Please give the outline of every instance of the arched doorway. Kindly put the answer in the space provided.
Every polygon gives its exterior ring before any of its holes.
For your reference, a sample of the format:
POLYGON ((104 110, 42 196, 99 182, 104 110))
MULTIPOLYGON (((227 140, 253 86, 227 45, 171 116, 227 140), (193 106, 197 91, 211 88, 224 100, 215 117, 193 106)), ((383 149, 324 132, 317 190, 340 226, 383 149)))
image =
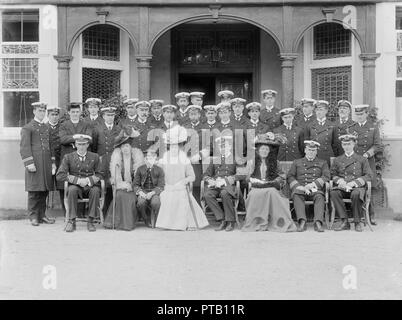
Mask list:
POLYGON ((111 98, 119 94, 130 96, 131 95, 136 95, 138 91, 137 70, 137 63, 135 57, 134 47, 128 33, 124 30, 116 26, 109 24, 95 24, 84 29, 76 39, 72 47, 72 54, 73 58, 70 64, 70 101, 84 101, 89 97, 97 97, 103 99, 111 98))
POLYGON ((281 92, 281 62, 279 58, 279 47, 274 38, 266 32, 251 24, 232 19, 220 18, 219 20, 205 19, 180 24, 162 34, 155 43, 152 50, 151 89, 151 97, 174 101, 174 93, 181 91, 205 91, 204 104, 213 104, 218 102, 217 92, 226 89, 234 91, 236 96, 243 97, 248 101, 260 101, 260 89, 271 88, 281 92))

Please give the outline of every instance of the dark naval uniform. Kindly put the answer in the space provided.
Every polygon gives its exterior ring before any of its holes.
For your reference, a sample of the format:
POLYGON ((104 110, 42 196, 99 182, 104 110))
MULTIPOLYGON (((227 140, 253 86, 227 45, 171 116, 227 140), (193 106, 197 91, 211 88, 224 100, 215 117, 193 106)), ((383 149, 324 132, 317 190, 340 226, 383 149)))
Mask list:
POLYGON ((326 119, 324 125, 320 125, 316 119, 311 125, 306 128, 305 133, 305 139, 312 140, 316 141, 320 143, 320 147, 318 148, 317 157, 327 161, 328 165, 330 165, 330 157, 334 157, 335 137, 336 129, 334 124, 326 119))
POLYGON ((45 218, 46 204, 46 199, 49 191, 54 190, 54 184, 52 174, 52 163, 54 163, 55 159, 50 143, 49 128, 47 124, 39 122, 33 119, 21 129, 20 154, 25 167, 29 165, 34 164, 36 168, 36 172, 30 172, 26 167, 25 172, 25 189, 28 193, 28 213, 30 220, 35 219, 39 221, 45 218))
POLYGON ((314 120, 316 119, 313 113, 310 117, 308 117, 304 116, 303 112, 302 114, 296 115, 294 121, 294 125, 295 125, 305 130, 307 127, 307 126, 311 125, 314 120))
POLYGON ((298 127, 293 124, 289 129, 283 124, 273 130, 275 134, 281 134, 286 137, 287 141, 286 144, 280 145, 279 148, 277 160, 280 161, 292 161, 303 157, 304 153, 304 132, 302 128, 298 127))
POLYGON ((151 114, 148 119, 147 121, 150 122, 153 127, 157 128, 161 128, 163 123, 164 122, 163 117, 162 115, 157 118, 151 114))
POLYGON ((188 112, 181 112, 179 107, 177 107, 176 115, 175 120, 182 126, 184 126, 184 124, 190 121, 188 116, 188 112))
POLYGON ((232 121, 236 122, 239 126, 244 128, 247 124, 250 119, 246 116, 245 115, 237 116, 233 113, 231 115, 231 121, 232 121))
POLYGON ((373 173, 373 178, 372 182, 373 188, 377 187, 376 172, 375 163, 375 159, 374 155, 381 150, 381 142, 379 130, 377 126, 371 122, 367 121, 362 127, 357 123, 349 127, 349 133, 352 134, 357 135, 357 140, 355 148, 355 152, 360 155, 367 153, 369 154, 368 160, 371 170, 373 173))
POLYGON ((269 112, 266 107, 262 107, 261 109, 260 120, 269 126, 269 131, 270 131, 279 126, 280 126, 281 122, 280 112, 279 114, 280 109, 276 107, 273 107, 269 112))
MULTIPOLYGON (((230 222, 235 222, 235 210, 233 200, 236 196, 235 185, 230 184, 226 177, 234 177, 236 173, 236 166, 232 160, 230 165, 225 163, 225 157, 221 155, 220 164, 211 163, 208 167, 204 174, 203 178, 206 182, 206 186, 204 195, 205 201, 208 206, 214 214, 216 218, 216 220, 220 221, 224 220, 230 222), (219 177, 224 178, 226 182, 226 186, 219 188, 214 187, 210 188, 208 186, 208 180, 217 178, 219 177), (218 197, 222 197, 223 211, 216 199, 218 197)), ((220 159, 214 159, 216 163, 220 159)))
POLYGON ((74 146, 75 140, 73 139, 73 135, 78 134, 83 134, 91 136, 93 130, 89 126, 87 122, 80 120, 77 124, 73 124, 70 119, 61 123, 59 130, 59 134, 61 147, 61 152, 60 157, 61 161, 66 154, 76 151, 75 144, 74 146))
POLYGON ((157 127, 152 124, 149 120, 149 118, 144 122, 140 122, 138 118, 139 117, 137 117, 134 122, 134 129, 138 131, 141 134, 137 137, 133 138, 132 147, 140 149, 143 153, 154 143, 156 133, 154 131, 158 129, 157 127))
POLYGON ((347 218, 345 205, 342 199, 345 197, 352 199, 352 211, 355 222, 359 222, 362 214, 362 206, 364 199, 365 190, 364 186, 367 182, 372 180, 372 176, 373 174, 371 170, 367 159, 354 152, 349 158, 344 154, 334 159, 331 169, 331 175, 334 182, 335 186, 331 192, 331 199, 334 204, 336 211, 341 218, 347 218), (353 181, 357 184, 357 187, 353 188, 351 192, 347 192, 344 190, 336 187, 336 185, 340 179, 344 179, 347 183, 353 181))
POLYGON ((89 205, 88 216, 94 218, 96 217, 96 211, 99 206, 100 190, 100 181, 103 177, 102 166, 99 156, 95 153, 87 151, 86 155, 83 158, 79 156, 77 152, 70 153, 63 158, 61 165, 56 175, 56 179, 61 182, 68 181, 69 185, 68 202, 70 219, 76 218, 78 205, 77 202, 78 198, 89 197, 89 205), (77 182, 79 178, 88 178, 91 184, 84 187, 78 186, 77 182))
POLYGON ((96 126, 101 125, 104 121, 104 119, 100 116, 98 115, 95 120, 91 119, 89 115, 85 117, 84 120, 87 124, 90 129, 93 130, 96 126))
POLYGON ((340 119, 337 119, 335 122, 336 133, 335 136, 335 146, 334 150, 335 156, 339 156, 343 154, 344 153, 341 142, 340 143, 339 136, 350 133, 350 127, 351 127, 356 123, 351 119, 349 117, 349 119, 341 123, 340 119))
POLYGON ((294 160, 287 175, 287 181, 291 189, 291 195, 294 202, 294 206, 298 220, 301 219, 307 220, 305 210, 305 200, 314 200, 314 222, 318 221, 323 222, 323 218, 325 207, 324 187, 326 182, 330 181, 330 173, 328 165, 326 161, 316 157, 316 158, 310 161, 305 157, 294 160), (304 186, 310 183, 314 183, 317 187, 317 191, 313 192, 309 195, 306 195, 303 191, 295 189, 299 186, 304 186))
POLYGON ((120 120, 119 124, 129 135, 131 132, 131 128, 136 128, 136 124, 137 116, 133 117, 135 118, 131 118, 127 117, 123 119, 120 120))

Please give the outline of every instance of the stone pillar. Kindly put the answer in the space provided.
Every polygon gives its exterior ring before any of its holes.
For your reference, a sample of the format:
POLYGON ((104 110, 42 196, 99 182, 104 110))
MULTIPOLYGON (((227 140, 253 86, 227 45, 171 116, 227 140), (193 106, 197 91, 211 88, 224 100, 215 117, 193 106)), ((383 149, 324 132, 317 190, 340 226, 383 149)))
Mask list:
POLYGON ((369 107, 375 106, 375 60, 381 55, 378 53, 364 53, 359 56, 363 63, 363 103, 371 105, 369 107))
POLYGON ((294 107, 294 60, 299 56, 295 53, 283 53, 279 55, 282 62, 281 66, 282 68, 282 108, 294 107))
POLYGON ((139 55, 135 58, 137 59, 138 79, 138 95, 140 100, 149 100, 151 95, 151 65, 152 55, 139 55))
POLYGON ((66 107, 70 100, 70 81, 69 79, 70 63, 73 58, 72 56, 64 55, 58 55, 53 57, 58 61, 58 104, 62 109, 62 110, 66 111, 66 107))

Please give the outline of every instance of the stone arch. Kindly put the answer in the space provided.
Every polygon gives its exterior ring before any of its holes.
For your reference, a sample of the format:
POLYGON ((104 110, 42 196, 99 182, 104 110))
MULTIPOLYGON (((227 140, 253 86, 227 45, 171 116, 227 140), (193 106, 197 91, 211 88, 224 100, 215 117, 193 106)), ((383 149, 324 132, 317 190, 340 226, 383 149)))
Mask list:
MULTIPOLYGON (((193 16, 175 22, 165 27, 156 34, 150 42, 147 50, 147 54, 152 54, 153 47, 159 38, 166 32, 179 25, 190 22, 195 21, 203 20, 212 19, 211 14, 203 14, 201 15, 193 16)), ((235 15, 227 15, 229 14, 221 15, 220 13, 219 18, 235 20, 247 23, 255 26, 266 32, 268 34, 274 39, 278 47, 280 52, 284 52, 284 47, 282 42, 277 36, 274 32, 267 28, 263 25, 247 18, 242 17, 235 15)))
MULTIPOLYGON (((326 19, 322 19, 314 22, 309 25, 303 30, 299 33, 293 44, 292 51, 296 53, 301 40, 306 32, 318 25, 329 22, 326 19)), ((351 28, 349 29, 356 38, 358 42, 360 47, 361 53, 365 53, 366 52, 366 48, 365 44, 360 35, 357 31, 356 29, 351 28)), ((331 20, 330 22, 340 24, 344 26, 345 25, 343 21, 336 19, 331 20)))
MULTIPOLYGON (((83 33, 83 31, 92 26, 100 24, 99 21, 93 21, 83 26, 76 31, 74 35, 71 39, 68 45, 67 51, 69 56, 72 56, 72 53, 74 45, 79 36, 83 33)), ((125 31, 128 35, 133 45, 135 54, 138 54, 139 50, 139 45, 137 40, 128 29, 121 25, 112 21, 106 21, 105 24, 111 25, 120 29, 121 30, 125 31)))

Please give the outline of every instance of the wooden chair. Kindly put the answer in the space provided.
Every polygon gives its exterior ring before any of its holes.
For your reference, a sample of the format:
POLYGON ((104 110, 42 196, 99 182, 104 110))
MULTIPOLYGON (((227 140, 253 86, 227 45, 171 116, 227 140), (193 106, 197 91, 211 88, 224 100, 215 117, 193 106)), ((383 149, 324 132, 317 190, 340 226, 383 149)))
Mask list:
MULTIPOLYGON (((324 216, 327 229, 330 229, 329 212, 329 194, 330 186, 328 182, 326 182, 324 186, 325 205, 324 216)), ((285 179, 287 179, 287 175, 293 162, 294 161, 279 161, 279 167, 280 171, 282 171, 285 176, 285 179)), ((289 202, 292 206, 293 205, 293 201, 290 196, 291 194, 289 184, 286 182, 281 190, 284 195, 289 198, 289 202)), ((305 203, 306 205, 310 206, 314 205, 314 201, 310 200, 306 200, 305 203)), ((290 209, 293 211, 294 207, 290 209)))
MULTIPOLYGON (((234 205, 235 213, 236 223, 239 229, 241 229, 241 226, 237 209, 239 202, 239 198, 241 193, 240 190, 240 181, 237 180, 236 183, 235 187, 236 191, 236 196, 234 199, 234 205)), ((207 207, 208 207, 205 201, 204 194, 205 196, 205 181, 201 179, 200 192, 200 201, 202 209, 204 213, 204 214, 208 214, 207 211, 207 207)), ((216 200, 221 204, 222 200, 219 196, 216 200)))
MULTIPOLYGON (((363 205, 364 217, 363 221, 365 227, 368 223, 368 225, 371 231, 374 231, 371 224, 369 213, 369 207, 371 199, 371 181, 368 181, 365 185, 365 191, 366 189, 365 195, 365 199, 363 205)), ((335 220, 335 207, 331 199, 331 214, 330 229, 332 229, 333 224, 335 220)), ((343 198, 343 202, 346 203, 351 203, 351 199, 345 198, 343 198)), ((330 190, 332 190, 334 182, 331 179, 330 184, 330 190)))
MULTIPOLYGON (((102 211, 104 205, 105 195, 105 182, 104 180, 100 180, 101 184, 101 193, 99 201, 99 205, 98 210, 99 208, 99 216, 101 225, 103 225, 104 221, 104 219, 102 211)), ((69 220, 69 218, 70 212, 69 214, 68 197, 68 188, 69 184, 66 180, 64 183, 64 203, 66 210, 66 215, 65 220, 66 224, 69 220)), ((89 203, 89 199, 88 198, 84 198, 82 199, 78 198, 78 203, 85 203, 85 204, 89 203)), ((78 218, 77 216, 76 221, 88 221, 84 218, 78 218)))

